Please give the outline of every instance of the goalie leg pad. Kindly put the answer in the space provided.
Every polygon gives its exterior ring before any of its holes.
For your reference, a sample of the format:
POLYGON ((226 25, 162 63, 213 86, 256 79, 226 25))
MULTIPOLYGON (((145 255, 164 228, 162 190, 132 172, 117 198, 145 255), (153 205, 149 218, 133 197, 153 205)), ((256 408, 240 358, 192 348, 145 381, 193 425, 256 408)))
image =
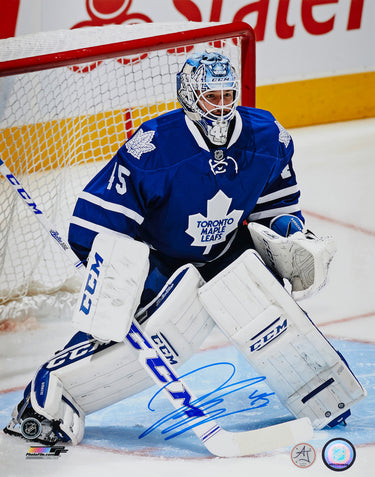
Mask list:
MULTIPOLYGON (((56 373, 63 383, 66 389, 87 414, 103 408, 137 393, 153 385, 153 381, 138 360, 138 353, 127 341, 119 343, 101 343, 92 339, 80 343, 67 350, 49 362, 48 367, 56 373)), ((137 314, 143 328, 155 346, 171 364, 177 367, 187 361, 199 348, 214 326, 214 323, 198 298, 198 288, 204 283, 195 266, 187 265, 177 270, 167 282, 156 298, 144 309, 137 314)))
POLYGON ((256 371, 267 378, 267 382, 285 406, 297 417, 309 417, 314 428, 320 429, 337 419, 349 410, 350 406, 364 397, 366 392, 352 373, 345 362, 329 343, 288 293, 267 269, 257 253, 249 250, 214 278, 205 284, 199 291, 200 299, 213 319, 231 341, 242 353, 256 371))
MULTIPOLYGON (((137 393, 153 385, 153 381, 138 360, 138 353, 127 341, 119 343, 99 343, 93 339, 77 345, 66 351, 62 357, 57 356, 48 366, 58 375, 67 390, 87 414, 103 408, 137 393)), ((199 348, 212 329, 214 324, 198 298, 198 288, 204 283, 199 273, 191 264, 177 270, 168 281, 155 299, 137 315, 139 320, 145 324, 141 325, 153 343, 172 365, 178 366, 187 361, 199 348)))
MULTIPOLYGON (((84 416, 126 398, 154 385, 153 380, 138 361, 138 352, 127 342, 99 342, 83 333, 78 333, 65 348, 42 366, 31 383, 31 403, 36 412, 50 420, 63 422, 61 428, 75 444, 79 442, 83 435, 84 416)), ((195 353, 213 328, 214 324, 198 298, 198 288, 204 283, 198 271, 190 264, 176 271, 159 294, 141 313, 142 320, 148 318, 142 326, 157 348, 172 365, 179 366, 195 353)))

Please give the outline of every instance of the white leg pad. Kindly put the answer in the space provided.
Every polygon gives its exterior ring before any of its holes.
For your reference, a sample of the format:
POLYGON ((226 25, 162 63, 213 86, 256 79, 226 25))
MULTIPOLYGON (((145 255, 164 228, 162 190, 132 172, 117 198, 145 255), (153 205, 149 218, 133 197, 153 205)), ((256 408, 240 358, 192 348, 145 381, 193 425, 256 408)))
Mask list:
MULTIPOLYGON (((43 409, 38 408, 41 413, 50 419, 58 419, 64 411, 60 406, 62 395, 69 396, 69 400, 85 415, 113 404, 152 386, 154 382, 138 361, 138 354, 128 342, 114 343, 102 343, 92 339, 76 343, 60 352, 42 366, 33 383, 40 390, 45 387, 40 383, 46 375, 50 381, 51 397, 47 396, 46 401, 52 403, 43 409)), ((142 318, 151 315, 143 327, 155 345, 171 364, 179 366, 193 355, 199 348, 212 329, 214 324, 198 298, 198 289, 204 282, 195 267, 188 265, 176 271, 155 300, 142 313, 142 318)))
POLYGON ((268 384, 287 408, 297 417, 309 417, 314 428, 318 429, 322 428, 344 413, 351 405, 364 397, 366 393, 344 361, 287 292, 267 269, 257 253, 249 250, 200 289, 199 293, 201 301, 214 320, 230 340, 241 352, 258 373, 266 376, 268 384))

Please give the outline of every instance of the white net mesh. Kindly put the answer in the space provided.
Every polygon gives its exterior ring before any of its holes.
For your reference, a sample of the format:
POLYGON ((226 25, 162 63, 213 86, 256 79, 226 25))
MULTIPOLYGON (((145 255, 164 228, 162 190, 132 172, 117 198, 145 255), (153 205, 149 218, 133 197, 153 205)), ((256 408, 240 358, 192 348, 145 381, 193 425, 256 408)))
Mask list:
MULTIPOLYGON (((0 153, 3 160, 20 181, 39 207, 66 236, 77 194, 143 121, 169 110, 180 107, 175 98, 176 75, 191 51, 201 51, 211 45, 200 43, 194 46, 188 44, 177 50, 169 47, 131 57, 125 55, 117 59, 107 59, 0 78, 0 153)), ((36 315, 70 309, 80 285, 72 267, 34 217, 5 181, 0 181, 0 320, 31 314, 36 315)), ((84 47, 106 44, 193 28, 201 28, 202 24, 185 24, 114 26, 30 35, 0 41, 0 61, 78 49, 84 47)), ((240 64, 239 42, 230 39, 214 43, 215 48, 230 57, 238 69, 240 64)))

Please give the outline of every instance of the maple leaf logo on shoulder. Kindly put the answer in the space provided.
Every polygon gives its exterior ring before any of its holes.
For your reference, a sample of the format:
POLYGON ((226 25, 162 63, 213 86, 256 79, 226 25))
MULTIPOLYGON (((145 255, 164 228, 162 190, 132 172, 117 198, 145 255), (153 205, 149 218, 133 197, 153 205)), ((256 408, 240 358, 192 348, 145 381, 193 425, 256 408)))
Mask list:
POLYGON ((291 138, 291 137, 288 131, 277 121, 275 121, 275 123, 277 126, 279 130, 279 142, 284 143, 287 148, 290 142, 291 138))
POLYGON ((217 194, 211 199, 207 201, 207 218, 200 213, 189 216, 189 225, 185 232, 189 235, 194 238, 192 246, 196 246, 205 247, 203 254, 208 254, 211 250, 212 246, 225 241, 228 234, 237 228, 240 219, 242 215, 243 211, 239 210, 233 210, 229 215, 228 213, 232 200, 219 190, 217 194))
POLYGON ((156 131, 147 131, 145 132, 140 128, 135 135, 129 140, 125 144, 128 153, 134 157, 139 160, 144 152, 145 153, 150 152, 156 148, 151 142, 156 131))

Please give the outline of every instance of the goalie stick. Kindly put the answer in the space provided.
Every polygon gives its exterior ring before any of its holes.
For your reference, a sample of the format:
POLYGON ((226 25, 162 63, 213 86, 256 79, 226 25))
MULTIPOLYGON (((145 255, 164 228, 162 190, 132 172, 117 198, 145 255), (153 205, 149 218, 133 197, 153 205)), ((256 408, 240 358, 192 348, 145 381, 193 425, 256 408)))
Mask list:
MULTIPOLYGON (((139 360, 146 371, 154 381, 165 393, 175 409, 183 412, 189 420, 190 427, 211 454, 222 457, 235 457, 251 455, 293 445, 297 443, 309 440, 314 433, 309 418, 302 418, 289 421, 276 425, 253 430, 237 432, 226 431, 204 411, 193 404, 198 401, 187 386, 178 376, 172 367, 155 347, 134 319, 125 340, 139 352, 139 360)), ((0 157, 0 171, 24 202, 34 214, 41 224, 64 252, 79 273, 83 273, 84 265, 80 262, 68 243, 40 209, 18 180, 12 173, 0 157)))

